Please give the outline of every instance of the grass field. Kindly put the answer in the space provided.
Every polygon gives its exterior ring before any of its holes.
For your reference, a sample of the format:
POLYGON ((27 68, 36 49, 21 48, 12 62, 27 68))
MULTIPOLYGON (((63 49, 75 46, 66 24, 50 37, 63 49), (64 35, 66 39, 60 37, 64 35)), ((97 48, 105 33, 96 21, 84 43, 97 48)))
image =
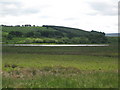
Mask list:
MULTIPOLYGON (((37 30, 47 30, 47 28, 45 27, 2 27, 4 33, 5 32, 16 31, 20 31, 24 33, 37 30)), ((54 29, 49 28, 49 30, 53 30, 54 29)))
POLYGON ((3 88, 117 88, 118 86, 118 49, 116 45, 111 45, 113 46, 105 47, 3 47, 3 62, 2 66, 3 68, 3 88))

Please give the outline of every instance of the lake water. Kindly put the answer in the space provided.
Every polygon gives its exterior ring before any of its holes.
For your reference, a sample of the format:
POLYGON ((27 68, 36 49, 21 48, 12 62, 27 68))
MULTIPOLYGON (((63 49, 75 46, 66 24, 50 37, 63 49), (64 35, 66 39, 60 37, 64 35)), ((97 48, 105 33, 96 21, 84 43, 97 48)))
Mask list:
POLYGON ((3 46, 42 46, 51 47, 64 46, 90 46, 88 47, 93 46, 109 46, 109 44, 47 44, 49 45, 43 44, 3 44, 3 46))

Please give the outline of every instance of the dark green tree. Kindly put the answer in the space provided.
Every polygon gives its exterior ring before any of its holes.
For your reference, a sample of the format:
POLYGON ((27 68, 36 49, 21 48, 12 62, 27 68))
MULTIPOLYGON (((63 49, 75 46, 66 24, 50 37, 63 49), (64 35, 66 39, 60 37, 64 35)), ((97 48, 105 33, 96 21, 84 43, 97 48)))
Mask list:
POLYGON ((12 35, 14 37, 22 37, 23 33, 19 31, 13 31, 9 32, 9 35, 12 35))
POLYGON ((26 34, 25 32, 25 37, 34 37, 34 32, 27 32, 26 34))

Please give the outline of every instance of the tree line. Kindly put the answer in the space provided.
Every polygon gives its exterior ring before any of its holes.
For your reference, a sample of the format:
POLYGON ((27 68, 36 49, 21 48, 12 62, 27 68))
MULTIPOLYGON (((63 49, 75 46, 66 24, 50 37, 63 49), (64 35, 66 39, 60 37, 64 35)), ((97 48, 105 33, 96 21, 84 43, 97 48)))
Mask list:
POLYGON ((2 25, 4 24, 0 25, 0 26, 7 27, 40 27, 36 25, 27 24, 23 25, 14 25, 16 26, 10 25, 2 25))
POLYGON ((23 41, 19 41, 22 43, 54 43, 65 44, 69 43, 74 44, 91 43, 106 43, 108 42, 107 37, 106 37, 104 32, 99 32, 94 30, 90 31, 85 31, 81 29, 72 28, 68 27, 58 26, 44 25, 41 27, 35 27, 37 28, 30 26, 32 25, 28 25, 24 26, 28 28, 23 28, 22 27, 20 28, 13 28, 16 26, 12 27, 6 27, 2 29, 6 29, 7 30, 3 30, 3 40, 8 42, 8 43, 12 41, 14 41, 15 37, 16 38, 23 41), (21 39, 24 38, 24 40, 21 39), (31 27, 29 28, 27 27, 31 27))
POLYGON ((105 37, 104 33, 100 33, 95 31, 91 31, 89 35, 80 37, 78 36, 73 35, 73 36, 70 37, 70 36, 69 32, 68 35, 63 33, 59 31, 50 31, 44 30, 46 31, 42 30, 44 31, 41 30, 37 30, 39 31, 30 31, 25 33, 18 31, 10 31, 6 36, 7 40, 11 40, 15 38, 15 37, 19 38, 23 38, 21 37, 28 38, 24 40, 26 40, 25 43, 55 43, 68 44, 66 43, 70 44, 68 43, 74 44, 74 43, 78 44, 83 43, 105 43, 107 42, 107 38, 105 37))

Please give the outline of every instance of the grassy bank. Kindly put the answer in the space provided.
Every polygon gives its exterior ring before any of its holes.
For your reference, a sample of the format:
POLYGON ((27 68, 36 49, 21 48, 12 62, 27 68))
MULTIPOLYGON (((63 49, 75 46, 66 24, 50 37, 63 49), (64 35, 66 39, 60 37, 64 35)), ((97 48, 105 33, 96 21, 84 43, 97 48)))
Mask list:
POLYGON ((112 46, 106 47, 3 47, 3 87, 6 88, 34 88, 117 88, 118 86, 118 51, 117 46, 113 45, 112 46))

